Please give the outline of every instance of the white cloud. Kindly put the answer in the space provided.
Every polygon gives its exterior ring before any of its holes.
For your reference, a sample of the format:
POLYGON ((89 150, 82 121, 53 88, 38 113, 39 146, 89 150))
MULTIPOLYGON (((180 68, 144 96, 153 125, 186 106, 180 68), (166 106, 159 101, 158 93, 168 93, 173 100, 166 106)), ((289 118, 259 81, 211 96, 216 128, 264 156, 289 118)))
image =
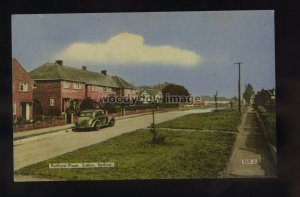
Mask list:
POLYGON ((86 63, 102 64, 113 65, 130 65, 153 64, 163 64, 185 66, 193 66, 198 65, 201 61, 201 56, 195 52, 166 45, 164 46, 154 46, 146 45, 142 36, 125 32, 112 37, 108 41, 104 43, 95 43, 95 44, 80 42, 74 43, 56 55, 56 58, 61 59, 68 61, 86 63))

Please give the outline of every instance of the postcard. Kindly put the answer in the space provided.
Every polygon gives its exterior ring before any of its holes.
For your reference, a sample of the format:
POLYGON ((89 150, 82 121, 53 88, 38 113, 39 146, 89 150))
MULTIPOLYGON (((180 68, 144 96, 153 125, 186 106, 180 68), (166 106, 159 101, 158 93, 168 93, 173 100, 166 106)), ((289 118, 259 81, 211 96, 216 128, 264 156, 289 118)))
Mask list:
POLYGON ((276 137, 276 111, 274 11, 269 10, 247 11, 194 11, 172 12, 140 12, 61 14, 12 14, 12 82, 14 182, 41 181, 129 180, 256 178, 277 178, 276 137))

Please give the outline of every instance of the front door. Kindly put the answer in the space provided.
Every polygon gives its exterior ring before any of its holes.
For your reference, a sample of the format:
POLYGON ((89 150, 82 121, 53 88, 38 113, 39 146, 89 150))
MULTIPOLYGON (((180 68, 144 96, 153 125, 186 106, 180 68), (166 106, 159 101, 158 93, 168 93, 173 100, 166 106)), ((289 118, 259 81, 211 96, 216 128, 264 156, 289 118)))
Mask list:
POLYGON ((22 118, 26 118, 24 119, 28 120, 30 119, 30 103, 26 103, 25 102, 21 103, 21 108, 22 118))
POLYGON ((21 103, 21 112, 22 118, 26 118, 26 103, 21 103))
POLYGON ((66 124, 72 124, 73 123, 73 119, 72 121, 73 117, 73 113, 66 113, 66 124))
POLYGON ((30 103, 26 103, 26 117, 25 115, 27 121, 28 120, 30 119, 30 103))
POLYGON ((68 98, 63 98, 62 101, 62 112, 66 112, 67 109, 70 105, 70 99, 68 98))

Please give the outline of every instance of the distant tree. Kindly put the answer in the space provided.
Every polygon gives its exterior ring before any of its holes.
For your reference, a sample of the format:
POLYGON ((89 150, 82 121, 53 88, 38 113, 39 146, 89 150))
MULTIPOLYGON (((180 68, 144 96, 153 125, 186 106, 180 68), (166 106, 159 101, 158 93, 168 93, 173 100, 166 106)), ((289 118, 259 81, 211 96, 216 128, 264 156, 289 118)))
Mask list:
POLYGON ((91 109, 96 109, 97 104, 96 101, 92 100, 94 99, 89 98, 85 98, 81 103, 79 107, 82 112, 82 110, 91 109))
POLYGON ((163 89, 168 85, 172 83, 165 82, 164 83, 160 83, 153 86, 154 89, 160 89, 161 90, 163 89))
POLYGON ((143 85, 141 86, 139 86, 140 91, 141 90, 153 88, 151 86, 143 85))
POLYGON ((262 90, 258 92, 255 96, 254 101, 256 106, 263 106, 270 103, 270 95, 268 94, 266 90, 262 89, 262 90))
POLYGON ((183 86, 175 84, 170 84, 166 85, 162 90, 163 96, 163 102, 166 102, 166 94, 169 94, 171 96, 190 96, 190 94, 187 89, 183 86))
POLYGON ((140 89, 157 89, 161 90, 165 88, 167 85, 172 84, 168 82, 163 82, 165 83, 159 83, 151 86, 149 85, 143 85, 138 88, 140 89))
POLYGON ((230 99, 231 100, 234 102, 237 102, 238 98, 235 96, 230 99))
POLYGON ((245 92, 243 93, 243 97, 245 100, 248 105, 250 102, 250 98, 251 100, 252 95, 256 94, 255 93, 251 84, 250 83, 246 85, 245 92))

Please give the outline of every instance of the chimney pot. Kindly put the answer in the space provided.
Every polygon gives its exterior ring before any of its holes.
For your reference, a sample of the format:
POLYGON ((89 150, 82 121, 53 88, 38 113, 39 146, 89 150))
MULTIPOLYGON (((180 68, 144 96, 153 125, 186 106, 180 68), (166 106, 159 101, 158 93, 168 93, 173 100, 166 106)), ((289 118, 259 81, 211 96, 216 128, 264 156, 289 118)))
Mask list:
POLYGON ((87 66, 82 66, 82 70, 87 71, 87 66))
POLYGON ((101 73, 105 75, 107 75, 107 71, 106 70, 102 70, 101 73))
POLYGON ((62 66, 63 66, 63 60, 56 60, 56 64, 62 66))

